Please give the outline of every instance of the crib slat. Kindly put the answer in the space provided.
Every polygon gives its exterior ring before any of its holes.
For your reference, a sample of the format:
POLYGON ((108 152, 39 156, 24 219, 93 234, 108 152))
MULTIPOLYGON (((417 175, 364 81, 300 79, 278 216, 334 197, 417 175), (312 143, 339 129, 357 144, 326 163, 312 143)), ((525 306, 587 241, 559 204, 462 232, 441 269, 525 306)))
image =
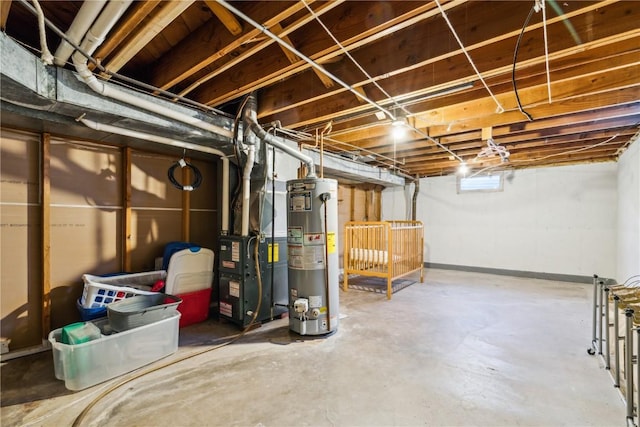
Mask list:
POLYGON ((393 280, 419 270, 421 283, 423 279, 423 224, 419 221, 373 221, 369 222, 353 221, 345 223, 344 272, 343 291, 348 289, 348 274, 356 274, 368 276, 381 277, 387 279, 387 298, 391 298, 393 280))

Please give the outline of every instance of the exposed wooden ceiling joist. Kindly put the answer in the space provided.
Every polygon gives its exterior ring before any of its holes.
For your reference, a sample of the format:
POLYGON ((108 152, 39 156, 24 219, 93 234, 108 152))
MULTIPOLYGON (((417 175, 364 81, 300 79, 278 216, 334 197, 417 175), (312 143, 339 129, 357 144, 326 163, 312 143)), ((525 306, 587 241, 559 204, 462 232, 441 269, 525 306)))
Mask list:
MULTIPOLYGON (((326 149, 343 155, 368 154, 367 162, 385 167, 394 166, 413 177, 453 173, 461 158, 472 163, 474 170, 495 165, 496 159, 474 159, 487 144, 481 130, 490 128, 494 142, 511 151, 508 168, 613 161, 637 133, 640 120, 640 1, 591 1, 565 0, 548 9, 544 23, 541 13, 534 13, 520 40, 514 79, 523 108, 534 118, 531 122, 518 108, 512 76, 515 46, 534 1, 440 1, 453 28, 492 93, 488 93, 434 2, 394 1, 339 1, 249 2, 228 0, 236 7, 348 85, 349 89, 332 81, 278 43, 224 8, 224 4, 207 0, 186 8, 182 2, 135 2, 95 54, 112 71, 128 74, 147 83, 235 115, 244 95, 257 91, 259 120, 264 123, 279 122, 289 130, 312 135, 331 121, 333 128, 326 141, 326 149), (363 95, 386 109, 401 112, 415 129, 394 140, 389 117, 376 117, 377 108, 353 92, 363 95), (332 34, 358 63, 354 63, 331 38, 332 34), (611 141, 595 146, 615 135, 611 141), (328 28, 330 36, 318 20, 328 28)), ((17 2, 3 1, 0 10, 0 22, 10 36, 39 51, 37 19, 17 2)), ((80 7, 77 2, 39 0, 46 16, 65 31, 80 7)), ((52 45, 59 41, 54 34, 48 34, 52 45)))

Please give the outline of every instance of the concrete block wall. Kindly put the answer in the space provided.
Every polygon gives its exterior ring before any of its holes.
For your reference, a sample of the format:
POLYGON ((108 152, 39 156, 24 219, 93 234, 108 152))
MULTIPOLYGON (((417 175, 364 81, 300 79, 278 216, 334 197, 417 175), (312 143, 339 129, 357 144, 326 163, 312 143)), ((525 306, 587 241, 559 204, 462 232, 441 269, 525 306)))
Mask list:
MULTIPOLYGON (((518 170, 507 173, 503 192, 457 194, 455 175, 421 179, 417 208, 417 218, 425 223, 425 262, 433 264, 540 273, 555 275, 590 276, 594 273, 608 277, 617 276, 618 196, 618 165, 614 163, 595 164, 518 170)), ((405 218, 405 208, 411 200, 404 188, 396 188, 383 191, 383 219, 405 218)))

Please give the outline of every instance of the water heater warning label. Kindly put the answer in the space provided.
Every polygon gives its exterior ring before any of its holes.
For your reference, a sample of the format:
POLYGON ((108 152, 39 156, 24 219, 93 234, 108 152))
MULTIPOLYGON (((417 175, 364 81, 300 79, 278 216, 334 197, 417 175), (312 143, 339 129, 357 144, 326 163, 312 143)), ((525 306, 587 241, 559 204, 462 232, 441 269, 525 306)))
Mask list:
POLYGON ((327 233, 327 250, 328 254, 332 254, 336 252, 336 233, 334 232, 331 232, 327 233))
POLYGON ((289 244, 301 245, 303 241, 303 234, 302 227, 289 227, 288 230, 287 240, 289 244))
POLYGON ((305 192, 303 193, 292 194, 290 197, 290 205, 289 207, 290 211, 311 211, 311 192, 305 192))
POLYGON ((308 246, 288 245, 288 260, 289 268, 303 270, 316 270, 324 268, 324 246, 308 246))

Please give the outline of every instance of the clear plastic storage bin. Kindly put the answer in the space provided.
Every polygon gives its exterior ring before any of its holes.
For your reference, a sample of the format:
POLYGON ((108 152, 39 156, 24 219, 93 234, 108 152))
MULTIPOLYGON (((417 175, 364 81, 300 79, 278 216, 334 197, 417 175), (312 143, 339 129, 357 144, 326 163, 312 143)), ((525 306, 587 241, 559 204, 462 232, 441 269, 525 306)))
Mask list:
POLYGON ((70 345, 61 343, 62 327, 51 332, 48 337, 52 347, 55 373, 56 378, 65 381, 66 388, 70 390, 81 390, 124 374, 172 354, 177 350, 178 345, 180 313, 176 311, 171 317, 133 329, 117 333, 111 331, 107 319, 100 319, 92 322, 101 329, 103 334, 101 338, 80 344, 70 345))

